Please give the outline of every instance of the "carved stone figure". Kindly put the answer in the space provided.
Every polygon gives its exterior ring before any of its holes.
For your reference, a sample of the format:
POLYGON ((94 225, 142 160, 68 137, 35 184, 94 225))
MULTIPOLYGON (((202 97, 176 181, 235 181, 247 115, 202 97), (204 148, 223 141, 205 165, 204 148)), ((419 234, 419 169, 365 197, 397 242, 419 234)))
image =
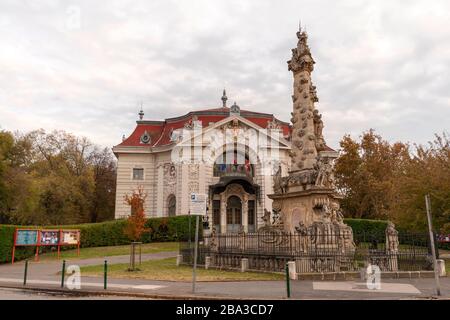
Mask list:
POLYGON ((331 223, 332 222, 332 218, 333 212, 330 205, 328 203, 324 203, 322 207, 322 218, 323 222, 327 223, 331 223))
POLYGON ((267 209, 264 209, 264 214, 262 218, 263 221, 265 226, 270 226, 271 224, 270 218, 271 214, 267 209))
POLYGON ((301 235, 306 235, 307 233, 307 228, 305 224, 304 225, 303 221, 300 221, 298 226, 296 227, 295 228, 297 232, 301 235))
POLYGON ((323 136, 323 127, 324 127, 322 119, 322 115, 320 115, 317 109, 313 111, 314 133, 316 137, 316 147, 318 151, 319 151, 323 150, 325 146, 325 142, 323 136))
POLYGON ((344 218, 339 208, 339 204, 335 203, 331 203, 330 208, 331 206, 331 219, 332 223, 339 224, 344 224, 343 219, 344 218))
POLYGON ((281 170, 281 166, 279 166, 278 169, 273 177, 274 181, 274 192, 277 193, 284 193, 282 182, 281 170))
POLYGON ((299 251, 302 252, 307 252, 307 247, 308 247, 307 243, 308 239, 307 237, 308 233, 308 229, 304 223, 302 222, 304 221, 300 221, 298 226, 296 227, 295 228, 300 238, 299 241, 299 251))
POLYGON ((188 192, 191 193, 198 193, 199 191, 199 183, 195 181, 190 181, 188 184, 188 192))
POLYGON ((170 178, 176 178, 176 170, 174 165, 172 165, 174 164, 170 165, 169 174, 170 178))
POLYGON ((317 94, 316 86, 311 85, 310 90, 310 95, 313 101, 314 102, 318 102, 319 100, 317 94))
POLYGON ((398 237, 398 232, 395 228, 395 225, 391 222, 389 220, 387 227, 385 231, 386 241, 386 250, 391 253, 397 253, 398 251, 399 244, 398 237))
POLYGON ((334 188, 334 180, 333 167, 331 162, 329 158, 324 157, 320 157, 318 160, 317 167, 317 178, 315 184, 317 186, 327 188, 334 188))
POLYGON ((311 55, 310 50, 307 44, 307 33, 298 31, 297 34, 298 41, 297 48, 292 49, 292 59, 288 61, 288 71, 299 72, 303 71, 312 72, 313 70, 315 63, 311 55))
POLYGON ((189 164, 189 178, 192 180, 197 180, 199 177, 199 165, 197 164, 189 164))
POLYGON ((280 226, 282 222, 281 223, 281 218, 280 211, 281 213, 281 208, 276 207, 278 206, 273 206, 272 211, 272 225, 275 226, 280 226))

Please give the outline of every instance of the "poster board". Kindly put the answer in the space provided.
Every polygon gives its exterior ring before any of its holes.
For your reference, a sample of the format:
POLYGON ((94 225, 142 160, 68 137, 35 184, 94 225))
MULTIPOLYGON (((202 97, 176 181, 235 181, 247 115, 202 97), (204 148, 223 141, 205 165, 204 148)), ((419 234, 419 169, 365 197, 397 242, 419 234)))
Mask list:
POLYGON ((39 245, 42 246, 58 246, 59 244, 59 239, 60 231, 58 230, 40 230, 40 235, 39 240, 40 238, 39 245))
POLYGON ((79 230, 62 230, 61 233, 61 245, 78 245, 80 241, 80 234, 79 230))
POLYGON ((204 216, 206 215, 207 207, 207 195, 205 194, 192 193, 190 197, 190 214, 195 215, 200 215, 204 216))
POLYGON ((38 234, 39 230, 35 229, 16 229, 15 240, 15 245, 18 246, 36 246, 38 243, 38 234))

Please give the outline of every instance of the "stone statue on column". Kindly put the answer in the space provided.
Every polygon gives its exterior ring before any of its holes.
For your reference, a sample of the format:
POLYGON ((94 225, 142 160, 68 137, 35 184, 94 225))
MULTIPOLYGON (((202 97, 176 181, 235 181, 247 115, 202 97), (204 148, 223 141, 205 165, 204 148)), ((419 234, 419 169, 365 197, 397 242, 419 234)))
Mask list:
POLYGON ((385 232, 386 240, 386 250, 390 253, 397 253, 398 251, 399 243, 398 236, 398 232, 395 228, 395 225, 391 222, 389 221, 386 228, 385 232))
POLYGON ((391 222, 389 220, 387 227, 385 231, 386 245, 386 254, 387 256, 388 266, 387 266, 389 271, 397 271, 398 269, 398 249, 399 247, 398 232, 395 228, 395 225, 391 222))

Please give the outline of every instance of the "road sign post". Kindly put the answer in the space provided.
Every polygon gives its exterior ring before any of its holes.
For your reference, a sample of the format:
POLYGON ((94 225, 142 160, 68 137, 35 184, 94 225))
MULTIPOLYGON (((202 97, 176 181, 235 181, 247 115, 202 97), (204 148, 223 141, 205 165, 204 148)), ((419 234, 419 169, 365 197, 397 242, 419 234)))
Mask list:
POLYGON ((440 287, 439 273, 436 258, 436 250, 434 240, 434 235, 432 230, 431 207, 430 199, 429 195, 426 195, 425 198, 427 215, 428 225, 430 240, 432 256, 433 259, 434 271, 436 286, 436 291, 438 296, 441 296, 440 287))
POLYGON ((286 284, 287 294, 287 298, 289 299, 291 295, 290 284, 289 267, 287 263, 286 262, 285 268, 286 284))
POLYGON ((66 261, 64 259, 62 264, 61 279, 61 288, 64 288, 65 274, 66 265, 66 261))
POLYGON ((194 252, 193 271, 193 278, 192 289, 193 293, 195 293, 196 279, 196 273, 198 254, 198 237, 199 221, 199 217, 197 214, 196 219, 195 240, 194 248, 194 252))
POLYGON ((190 211, 189 209, 188 216, 188 236, 189 250, 191 250, 191 216, 190 211))
POLYGON ((28 265, 28 258, 25 262, 24 273, 23 285, 25 286, 27 282, 28 265))
POLYGON ((198 194, 192 193, 190 199, 190 211, 189 209, 190 214, 195 214, 196 216, 195 240, 194 245, 193 269, 192 284, 192 292, 195 293, 196 285, 196 272, 198 256, 198 249, 199 227, 199 221, 200 215, 205 216, 206 214, 206 202, 207 196, 204 194, 198 194))
POLYGON ((104 263, 104 288, 106 291, 107 287, 107 260, 105 260, 104 263))

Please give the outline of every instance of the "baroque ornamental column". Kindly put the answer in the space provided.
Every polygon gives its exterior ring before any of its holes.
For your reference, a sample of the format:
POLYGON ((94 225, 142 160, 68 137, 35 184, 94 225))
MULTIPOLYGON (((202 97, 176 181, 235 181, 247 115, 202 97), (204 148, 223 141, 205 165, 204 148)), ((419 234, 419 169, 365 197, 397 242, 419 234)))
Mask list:
POLYGON ((308 35, 300 29, 296 34, 298 40, 296 48, 292 49, 292 58, 287 62, 288 69, 293 75, 293 87, 292 133, 290 157, 291 161, 291 167, 288 176, 282 176, 280 167, 274 177, 274 193, 267 196, 273 200, 272 207, 272 215, 280 215, 284 230, 288 232, 295 232, 297 226, 301 223, 307 227, 319 227, 323 224, 327 225, 327 230, 346 229, 340 218, 339 209, 339 200, 341 196, 337 192, 334 184, 333 165, 334 159, 338 156, 337 152, 326 146, 323 136, 323 123, 322 118, 315 106, 318 101, 316 90, 311 77, 315 63, 308 45, 308 35))
POLYGON ((291 172, 302 170, 314 169, 317 159, 318 152, 324 149, 325 143, 322 134, 323 124, 321 116, 315 108, 314 103, 318 101, 315 87, 312 82, 311 75, 314 69, 315 62, 311 54, 307 41, 308 37, 306 33, 300 29, 297 33, 298 42, 296 48, 292 49, 292 58, 288 62, 288 70, 292 71, 294 80, 293 85, 293 109, 291 121, 293 125, 292 136, 292 141, 293 147, 290 154, 291 160, 291 172))
POLYGON ((249 198, 247 193, 245 193, 242 198, 242 221, 243 231, 246 233, 248 233, 248 202, 249 198))
POLYGON ((227 211, 227 201, 225 192, 224 192, 220 194, 220 199, 221 203, 220 210, 220 233, 222 234, 227 233, 227 219, 226 215, 227 211))

